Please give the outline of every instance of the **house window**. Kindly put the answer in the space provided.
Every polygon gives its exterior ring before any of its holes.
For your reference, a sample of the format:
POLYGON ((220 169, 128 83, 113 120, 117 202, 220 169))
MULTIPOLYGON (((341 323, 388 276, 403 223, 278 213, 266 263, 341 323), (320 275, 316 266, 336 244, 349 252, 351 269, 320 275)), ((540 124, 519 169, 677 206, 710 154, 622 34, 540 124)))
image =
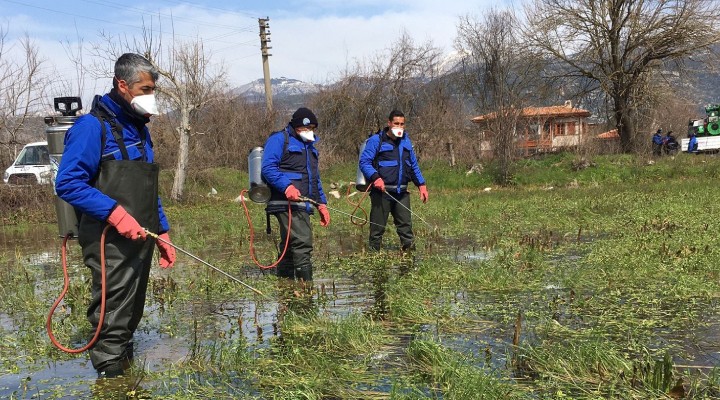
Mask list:
POLYGON ((554 126, 554 135, 566 135, 565 126, 565 124, 563 123, 556 123, 554 126))
POLYGON ((528 139, 532 140, 536 140, 538 139, 540 135, 538 131, 539 127, 539 125, 535 123, 529 123, 527 127, 526 132, 528 139))
POLYGON ((566 125, 566 134, 571 135, 575 135, 577 134, 576 123, 574 122, 568 122, 566 125))

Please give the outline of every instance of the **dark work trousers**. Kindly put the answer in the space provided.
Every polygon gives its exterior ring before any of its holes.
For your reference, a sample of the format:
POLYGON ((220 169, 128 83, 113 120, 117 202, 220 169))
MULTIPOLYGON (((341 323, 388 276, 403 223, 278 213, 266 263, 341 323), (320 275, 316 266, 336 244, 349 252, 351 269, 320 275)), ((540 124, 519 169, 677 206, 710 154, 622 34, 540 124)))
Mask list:
MULTIPOLYGON (((104 320, 98 340, 90 351, 90 358, 95 369, 99 372, 120 369, 132 356, 132 339, 143 313, 155 240, 130 240, 120 235, 113 227, 107 230, 105 246, 106 272, 106 304, 104 320)), ((117 201, 144 227, 156 230, 159 225, 157 180, 159 171, 157 165, 138 161, 112 160, 102 162, 96 186, 101 191, 117 201)), ((101 302, 101 270, 100 241, 103 230, 108 224, 83 214, 80 219, 78 241, 82 248, 85 265, 90 268, 92 275, 92 299, 87 312, 88 319, 95 330, 99 322, 101 302)))
POLYGON ((372 189, 370 195, 371 201, 371 205, 369 235, 369 248, 372 250, 380 250, 382 242, 382 238, 388 221, 389 214, 392 214, 397 233, 400 239, 401 245, 403 250, 409 249, 413 246, 414 237, 412 227, 410 208, 410 196, 408 192, 396 193, 385 193, 372 189), (406 207, 401 206, 398 201, 404 205, 406 207))
POLYGON ((662 144, 659 144, 653 143, 652 148, 653 146, 653 154, 657 156, 661 156, 662 154, 662 144))
MULTIPOLYGON (((313 277, 312 264, 313 238, 310 220, 310 216, 307 212, 303 211, 292 210, 292 220, 290 238, 290 243, 283 258, 277 266, 277 277, 295 278, 306 281, 312 281, 313 277)), ((279 254, 282 254, 287 236, 288 224, 288 211, 274 214, 278 221, 280 229, 280 237, 279 254)))

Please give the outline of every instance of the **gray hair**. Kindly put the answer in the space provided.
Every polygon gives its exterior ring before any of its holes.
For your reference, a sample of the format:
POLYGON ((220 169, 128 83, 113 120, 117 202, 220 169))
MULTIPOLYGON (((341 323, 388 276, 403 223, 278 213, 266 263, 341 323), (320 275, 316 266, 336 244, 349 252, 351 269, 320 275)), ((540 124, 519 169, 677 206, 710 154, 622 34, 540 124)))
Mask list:
POLYGON ((128 86, 140 81, 140 74, 144 72, 150 74, 154 82, 158 80, 159 74, 157 69, 144 57, 138 54, 132 53, 126 53, 119 57, 115 64, 114 70, 115 78, 113 81, 113 87, 117 88, 117 82, 121 80, 127 81, 128 86))

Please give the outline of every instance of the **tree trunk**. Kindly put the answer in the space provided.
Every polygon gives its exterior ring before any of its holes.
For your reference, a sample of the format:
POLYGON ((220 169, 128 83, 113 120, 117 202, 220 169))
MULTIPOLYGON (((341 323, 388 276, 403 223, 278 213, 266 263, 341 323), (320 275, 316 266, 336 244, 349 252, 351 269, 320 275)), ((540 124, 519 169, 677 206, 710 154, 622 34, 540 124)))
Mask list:
POLYGON ((181 200, 184 190, 184 185, 186 177, 186 170, 188 161, 190 129, 190 108, 186 106, 181 108, 181 120, 180 125, 177 130, 179 134, 179 142, 177 163, 175 171, 175 175, 171 194, 171 198, 176 201, 181 200))
POLYGON ((629 101, 626 95, 616 93, 613 97, 615 122, 617 131, 620 138, 620 148, 623 153, 632 153, 634 149, 633 143, 634 129, 634 123, 630 114, 628 105, 629 101))
POLYGON ((455 167, 456 166, 456 162, 454 150, 452 141, 448 141, 446 144, 449 155, 450 161, 450 165, 451 167, 455 167))

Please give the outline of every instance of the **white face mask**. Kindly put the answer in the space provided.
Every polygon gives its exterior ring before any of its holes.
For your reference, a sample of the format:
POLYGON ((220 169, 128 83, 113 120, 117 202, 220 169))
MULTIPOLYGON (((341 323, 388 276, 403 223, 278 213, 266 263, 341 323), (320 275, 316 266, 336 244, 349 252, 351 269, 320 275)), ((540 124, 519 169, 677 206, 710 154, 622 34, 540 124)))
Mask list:
POLYGON ((298 135, 305 141, 307 142, 311 142, 315 140, 314 137, 314 131, 310 130, 308 131, 297 131, 298 135))
POLYGON ((391 131, 393 136, 397 138, 399 138, 403 137, 404 131, 404 129, 402 128, 392 128, 391 131))
POLYGON ((146 95, 142 95, 134 97, 130 103, 134 110, 139 114, 147 117, 151 115, 155 115, 159 114, 156 101, 154 94, 150 94, 146 95))

